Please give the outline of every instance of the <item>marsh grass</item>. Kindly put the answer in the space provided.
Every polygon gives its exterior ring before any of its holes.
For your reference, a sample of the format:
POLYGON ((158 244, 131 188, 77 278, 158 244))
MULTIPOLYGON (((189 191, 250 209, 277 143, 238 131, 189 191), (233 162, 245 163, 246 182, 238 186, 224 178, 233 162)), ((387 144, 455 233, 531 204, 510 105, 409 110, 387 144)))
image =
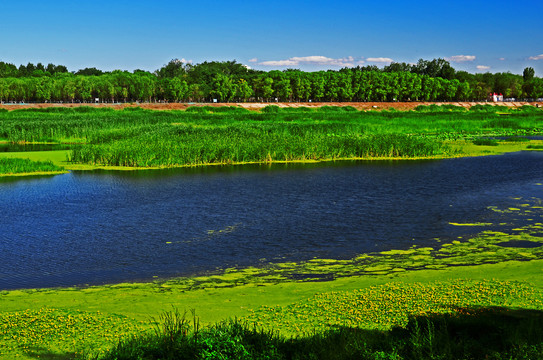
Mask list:
POLYGON ((56 172, 63 171, 63 168, 54 164, 50 161, 33 161, 28 159, 20 158, 0 158, 0 175, 17 174, 28 173, 41 172, 56 172))
POLYGON ((543 133, 542 119, 543 111, 531 109, 511 111, 506 119, 496 113, 499 109, 490 105, 470 112, 448 105, 423 107, 411 112, 391 111, 359 111, 354 108, 325 106, 318 108, 282 108, 270 104, 261 111, 251 111, 238 107, 195 106, 183 111, 160 111, 144 110, 137 107, 120 110, 90 107, 27 109, 4 112, 0 115, 0 138, 13 142, 38 142, 49 141, 81 144, 72 153, 72 161, 79 163, 130 166, 172 166, 214 163, 233 163, 279 161, 297 161, 365 157, 433 157, 449 153, 442 141, 446 140, 485 135, 519 136, 543 133))
POLYGON ((486 138, 481 138, 473 140, 473 144, 475 145, 484 146, 498 146, 498 141, 494 139, 486 138))

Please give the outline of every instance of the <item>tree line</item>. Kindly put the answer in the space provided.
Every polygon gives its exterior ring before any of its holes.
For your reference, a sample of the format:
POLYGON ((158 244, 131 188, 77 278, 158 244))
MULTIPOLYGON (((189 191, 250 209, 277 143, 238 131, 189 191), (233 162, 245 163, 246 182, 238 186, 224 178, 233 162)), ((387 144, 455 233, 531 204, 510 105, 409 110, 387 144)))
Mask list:
POLYGON ((205 62, 193 65, 175 59, 154 72, 139 70, 131 72, 118 70, 107 72, 94 68, 86 68, 72 73, 63 65, 49 64, 45 67, 42 63, 17 66, 0 61, 0 102, 96 102, 153 102, 157 101, 176 102, 217 102, 330 101, 463 101, 486 99, 489 93, 497 92, 503 94, 505 98, 543 98, 543 79, 535 76, 534 68, 526 68, 522 76, 509 73, 495 73, 473 74, 463 71, 456 71, 445 59, 421 60, 416 64, 393 63, 380 69, 375 66, 367 66, 315 72, 306 72, 295 69, 264 71, 251 69, 235 61, 215 62, 205 62))

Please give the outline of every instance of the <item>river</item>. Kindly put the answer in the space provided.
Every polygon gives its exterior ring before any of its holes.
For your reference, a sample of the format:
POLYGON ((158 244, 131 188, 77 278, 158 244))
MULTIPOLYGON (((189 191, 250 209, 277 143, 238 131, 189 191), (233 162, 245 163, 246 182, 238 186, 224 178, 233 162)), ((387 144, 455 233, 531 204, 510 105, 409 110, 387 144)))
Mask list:
POLYGON ((435 238, 452 239, 480 231, 473 227, 454 226, 449 223, 506 223, 511 231, 524 220, 490 210, 492 206, 504 208, 543 197, 543 152, 521 152, 508 155, 441 160, 407 161, 348 161, 311 164, 290 164, 234 166, 143 171, 116 171, 77 172, 49 177, 5 178, 0 181, 0 289, 51 287, 137 281, 188 275, 230 267, 259 266, 269 262, 300 261, 316 258, 348 259, 362 253, 435 244, 435 238))

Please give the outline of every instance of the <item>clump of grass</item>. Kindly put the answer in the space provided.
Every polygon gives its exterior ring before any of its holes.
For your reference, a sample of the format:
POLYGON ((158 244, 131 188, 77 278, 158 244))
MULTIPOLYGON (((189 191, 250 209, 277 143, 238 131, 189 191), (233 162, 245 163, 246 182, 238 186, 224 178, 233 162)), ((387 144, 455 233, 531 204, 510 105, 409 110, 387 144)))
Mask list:
POLYGON ((482 126, 485 128, 489 128, 508 129, 519 129, 521 128, 520 124, 516 121, 509 119, 505 119, 499 118, 497 119, 491 120, 487 122, 482 126))
POLYGON ((0 175, 15 174, 27 173, 40 172, 57 172, 62 171, 65 169, 54 164, 50 161, 33 161, 28 159, 16 158, 0 158, 0 175))
POLYGON ((208 106, 189 106, 185 111, 189 113, 203 113, 201 114, 209 113, 208 109, 208 106))
POLYGON ((494 139, 486 138, 480 138, 473 140, 473 142, 474 145, 485 146, 496 146, 498 145, 498 141, 494 139))
POLYGON ((538 150, 543 150, 543 145, 529 145, 528 144, 527 149, 538 150))
POLYGON ((203 114, 216 113, 246 113, 250 111, 242 107, 232 106, 222 106, 218 107, 210 106, 191 106, 184 111, 191 113, 199 113, 203 114))
POLYGON ((282 107, 281 112, 286 113, 309 113, 314 112, 317 110, 308 107, 302 106, 300 107, 289 107, 283 108, 282 107))
POLYGON ((346 134, 341 130, 337 136, 328 136, 336 133, 326 126, 316 126, 297 124, 283 124, 272 126, 238 126, 234 124, 224 127, 206 128, 191 126, 159 126, 152 128, 152 132, 144 132, 128 139, 120 139, 110 143, 83 146, 72 150, 71 161, 77 162, 119 166, 169 166, 198 165, 220 163, 269 162, 277 161, 322 160, 341 158, 416 157, 439 155, 443 150, 442 144, 432 139, 398 134, 382 134, 368 135, 346 134))
POLYGON ((357 112, 359 111, 355 108, 351 106, 329 106, 325 105, 327 106, 322 106, 318 108, 317 109, 318 112, 357 112))
POLYGON ((281 109, 279 106, 275 105, 269 105, 261 109, 261 111, 264 113, 268 113, 266 114, 273 113, 278 113, 282 110, 281 109))
POLYGON ((478 105, 480 104, 472 106, 469 110, 470 112, 491 113, 498 113, 496 112, 507 113, 511 111, 509 107, 501 105, 478 105))
POLYGON ((524 105, 518 108, 517 107, 517 111, 527 113, 535 113, 542 112, 543 110, 543 108, 537 107, 530 105, 524 105))
POLYGON ((458 106, 449 104, 440 105, 433 104, 429 105, 419 105, 413 110, 417 112, 433 113, 438 112, 438 113, 445 112, 465 112, 468 110, 462 106, 458 106))
POLYGON ((210 106, 209 108, 209 112, 214 113, 247 113, 251 110, 246 109, 242 107, 232 106, 226 106, 214 107, 210 106))
POLYGON ((506 137, 505 141, 512 142, 529 142, 530 140, 524 137, 518 136, 517 136, 506 137))

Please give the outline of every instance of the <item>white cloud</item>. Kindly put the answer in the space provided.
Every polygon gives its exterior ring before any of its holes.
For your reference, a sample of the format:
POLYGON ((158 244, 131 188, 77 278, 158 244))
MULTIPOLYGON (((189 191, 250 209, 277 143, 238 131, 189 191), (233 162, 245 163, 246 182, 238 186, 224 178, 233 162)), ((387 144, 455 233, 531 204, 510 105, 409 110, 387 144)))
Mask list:
POLYGON ((292 60, 288 59, 290 60, 280 60, 274 61, 276 60, 268 61, 263 61, 257 64, 267 66, 295 66, 299 64, 299 62, 292 60))
POLYGON ((476 56, 470 55, 454 55, 456 56, 446 57, 445 60, 453 62, 463 62, 474 61, 476 58, 476 56))
POLYGON ((533 56, 529 57, 529 60, 543 60, 543 54, 539 54, 541 55, 533 56))
POLYGON ((330 58, 323 56, 308 56, 304 57, 292 57, 288 59, 284 60, 279 60, 263 61, 258 63, 259 65, 268 66, 296 66, 302 64, 324 65, 333 66, 339 66, 350 67, 354 66, 355 61, 354 57, 350 56, 343 58, 330 58))
POLYGON ((486 70, 490 69, 490 66, 478 65, 475 67, 479 70, 486 70))
POLYGON ((394 60, 390 58, 378 57, 376 58, 369 58, 365 59, 369 62, 384 63, 390 63, 394 62, 394 60))
POLYGON ((188 60, 184 58, 180 58, 182 59, 174 59, 173 62, 177 63, 181 63, 190 64, 194 61, 192 60, 188 60))
POLYGON ((256 62, 259 60, 257 58, 253 58, 247 61, 251 62, 256 62))
POLYGON ((507 60, 503 57, 499 58, 500 61, 503 61, 507 60))

